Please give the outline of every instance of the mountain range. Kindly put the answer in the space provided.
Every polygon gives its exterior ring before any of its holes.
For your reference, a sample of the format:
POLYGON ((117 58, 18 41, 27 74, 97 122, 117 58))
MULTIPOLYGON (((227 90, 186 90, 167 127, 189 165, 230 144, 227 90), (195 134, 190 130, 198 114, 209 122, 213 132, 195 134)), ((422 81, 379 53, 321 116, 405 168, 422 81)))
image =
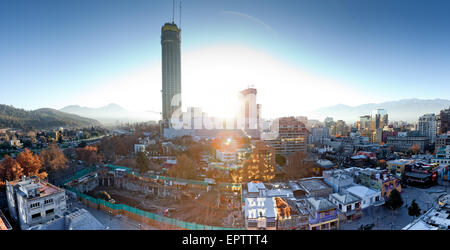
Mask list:
POLYGON ((49 129, 63 127, 75 127, 80 128, 94 126, 100 126, 101 124, 96 120, 75 115, 48 108, 45 108, 29 111, 11 106, 0 104, 0 128, 18 128, 23 129, 27 128, 44 129, 49 129))
POLYGON ((64 107, 60 111, 94 119, 98 120, 105 125, 114 125, 118 123, 123 123, 146 122, 152 120, 158 120, 160 119, 159 115, 143 112, 135 112, 129 111, 118 105, 113 103, 99 108, 84 107, 77 105, 72 105, 64 107))
POLYGON ((326 117, 332 117, 336 120, 342 120, 350 122, 358 120, 360 116, 369 115, 376 109, 384 109, 386 110, 391 121, 398 121, 417 122, 419 117, 425 114, 430 113, 439 114, 441 109, 450 108, 450 100, 442 99, 418 99, 414 98, 412 99, 405 99, 397 101, 392 101, 380 103, 372 103, 355 106, 349 106, 341 104, 329 107, 320 108, 314 111, 312 115, 322 119, 326 117))

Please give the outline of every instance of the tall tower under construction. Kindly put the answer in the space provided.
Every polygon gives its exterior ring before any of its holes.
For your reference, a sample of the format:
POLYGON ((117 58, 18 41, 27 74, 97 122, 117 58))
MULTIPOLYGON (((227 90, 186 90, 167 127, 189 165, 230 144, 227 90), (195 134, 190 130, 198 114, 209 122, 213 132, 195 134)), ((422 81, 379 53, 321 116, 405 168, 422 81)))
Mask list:
POLYGON ((172 20, 172 23, 165 23, 161 31, 162 61, 162 124, 164 128, 168 128, 170 125, 170 120, 174 111, 182 108, 181 97, 181 54, 180 50, 181 38, 181 30, 172 20))

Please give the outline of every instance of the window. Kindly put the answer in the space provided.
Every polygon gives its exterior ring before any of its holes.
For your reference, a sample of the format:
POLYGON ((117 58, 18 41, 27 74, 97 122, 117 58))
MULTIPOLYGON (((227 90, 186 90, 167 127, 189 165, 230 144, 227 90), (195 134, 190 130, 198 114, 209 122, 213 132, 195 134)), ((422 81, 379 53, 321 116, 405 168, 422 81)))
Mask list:
POLYGON ((376 200, 378 202, 380 199, 379 195, 378 197, 377 195, 375 198, 375 202, 376 200))
POLYGON ((53 199, 47 199, 49 200, 45 200, 44 203, 45 205, 50 204, 54 203, 53 202, 53 199))
POLYGON ((30 206, 30 208, 35 208, 40 207, 40 203, 39 202, 37 203, 32 203, 30 206))
POLYGON ((53 213, 54 213, 54 209, 48 209, 50 210, 46 210, 45 214, 47 215, 53 213))
POLYGON ((343 205, 339 204, 339 210, 342 210, 342 206, 343 205))
POLYGON ((352 208, 352 206, 350 205, 347 206, 347 211, 351 210, 352 208))
POLYGON ((31 216, 33 220, 34 219, 38 218, 42 215, 40 213, 35 213, 37 214, 34 214, 31 216))
POLYGON ((359 208, 360 207, 360 203, 359 202, 355 204, 355 208, 359 208))
POLYGON ((257 227, 257 222, 253 221, 249 221, 248 223, 248 227, 252 228, 257 227))
POLYGON ((267 222, 267 227, 275 227, 275 222, 267 222))

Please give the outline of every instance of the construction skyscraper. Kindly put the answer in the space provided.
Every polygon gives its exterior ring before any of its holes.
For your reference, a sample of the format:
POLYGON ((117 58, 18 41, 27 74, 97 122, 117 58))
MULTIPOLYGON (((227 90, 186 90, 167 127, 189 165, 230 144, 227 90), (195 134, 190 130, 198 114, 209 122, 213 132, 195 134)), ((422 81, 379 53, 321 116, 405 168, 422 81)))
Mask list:
POLYGON ((170 120, 173 114, 177 109, 181 110, 182 105, 181 100, 181 57, 180 53, 181 35, 180 36, 181 30, 173 21, 172 23, 165 23, 161 31, 162 61, 162 124, 164 128, 170 127, 170 120))

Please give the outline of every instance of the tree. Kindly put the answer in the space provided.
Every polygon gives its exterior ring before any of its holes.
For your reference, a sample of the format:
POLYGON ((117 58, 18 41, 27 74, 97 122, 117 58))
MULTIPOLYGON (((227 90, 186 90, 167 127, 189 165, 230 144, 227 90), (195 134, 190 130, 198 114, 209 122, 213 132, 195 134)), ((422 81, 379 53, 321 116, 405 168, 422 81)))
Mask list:
POLYGON ((399 192, 395 189, 393 189, 390 194, 388 198, 385 203, 385 206, 390 209, 395 210, 403 205, 403 201, 401 196, 399 192))
POLYGON ((203 150, 203 146, 201 144, 197 143, 196 143, 189 146, 188 151, 194 161, 198 164, 200 163, 203 150))
POLYGON ((46 172, 40 172, 42 165, 42 163, 38 155, 36 155, 26 148, 25 150, 18 154, 16 160, 22 168, 23 170, 23 175, 28 176, 38 176, 39 178, 44 179, 48 176, 46 172))
POLYGON ((149 170, 149 166, 150 162, 148 158, 144 152, 137 152, 135 159, 136 161, 136 166, 139 170, 141 174, 142 174, 148 171, 149 170))
POLYGON ((20 179, 23 174, 23 169, 17 161, 12 158, 8 155, 6 155, 4 159, 0 164, 0 182, 2 186, 7 181, 12 181, 20 179))
POLYGON ((86 146, 83 148, 78 148, 75 150, 77 157, 77 159, 82 161, 90 166, 91 166, 101 161, 101 157, 97 152, 97 147, 93 146, 86 146))
POLYGON ((409 151, 413 152, 412 153, 412 154, 417 155, 420 151, 419 145, 415 144, 413 146, 412 145, 410 149, 409 147, 409 151))
POLYGON ((285 166, 286 164, 286 158, 282 155, 276 154, 276 158, 275 159, 277 164, 281 166, 285 166))
POLYGON ((411 204, 408 208, 408 215, 415 217, 420 216, 421 212, 421 210, 415 200, 416 199, 414 199, 411 204))
POLYGON ((259 154, 252 153, 248 159, 244 162, 242 168, 232 171, 230 174, 232 178, 235 183, 242 183, 252 181, 268 181, 272 180, 275 176, 274 172, 275 172, 274 166, 270 162, 266 157, 259 157, 259 154))
POLYGON ((62 133, 59 133, 58 136, 58 143, 62 144, 63 142, 63 137, 62 133))
POLYGON ((54 176, 58 170, 62 169, 67 168, 67 159, 63 153, 56 144, 51 144, 50 146, 40 152, 40 161, 41 159, 43 169, 50 175, 54 178, 54 176))
POLYGON ((81 141, 78 145, 77 147, 79 148, 83 148, 87 146, 87 145, 86 141, 81 141))
POLYGON ((194 161, 185 154, 182 154, 177 157, 177 164, 170 169, 169 170, 169 175, 173 177, 187 179, 195 179, 197 176, 197 166, 194 161))

